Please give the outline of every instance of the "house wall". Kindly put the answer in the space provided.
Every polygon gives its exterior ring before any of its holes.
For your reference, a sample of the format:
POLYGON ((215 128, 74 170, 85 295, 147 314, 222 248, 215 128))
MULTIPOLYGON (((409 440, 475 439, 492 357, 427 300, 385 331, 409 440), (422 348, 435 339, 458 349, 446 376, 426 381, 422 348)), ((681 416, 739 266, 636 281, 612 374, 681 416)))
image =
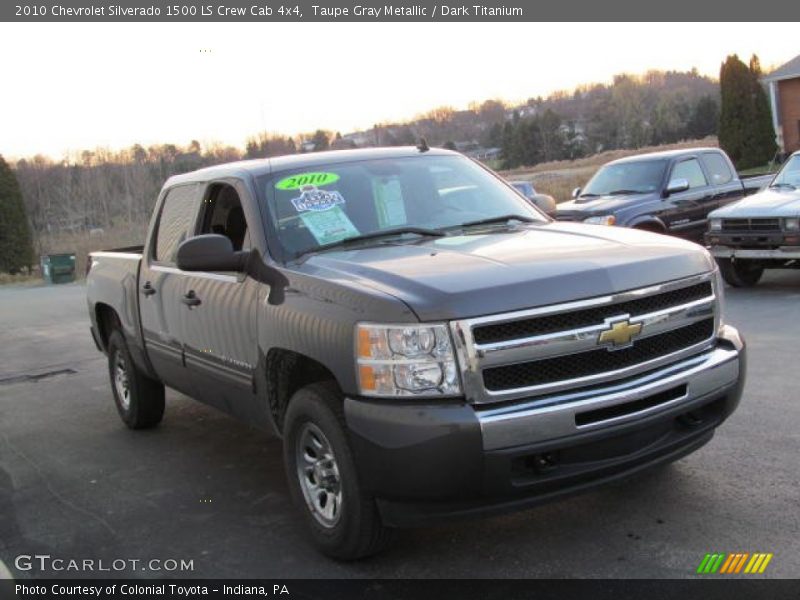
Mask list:
POLYGON ((786 152, 792 152, 800 150, 800 78, 778 81, 780 122, 782 126, 784 148, 786 152))

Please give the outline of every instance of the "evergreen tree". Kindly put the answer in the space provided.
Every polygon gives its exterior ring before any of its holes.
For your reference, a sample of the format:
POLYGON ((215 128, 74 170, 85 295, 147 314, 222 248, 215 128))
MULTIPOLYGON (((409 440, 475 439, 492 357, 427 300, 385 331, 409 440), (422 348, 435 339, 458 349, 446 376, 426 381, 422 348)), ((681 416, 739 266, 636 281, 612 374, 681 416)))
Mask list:
POLYGON ((775 133, 772 121, 772 114, 765 90, 760 81, 762 74, 758 57, 753 55, 750 62, 750 70, 752 81, 752 96, 754 104, 754 115, 752 125, 752 137, 748 146, 747 161, 751 167, 763 165, 773 159, 778 148, 775 139, 775 133))
POLYGON ((506 122, 503 127, 502 134, 502 146, 503 167, 507 169, 514 168, 520 165, 520 161, 517 150, 516 127, 510 122, 506 122))
POLYGON ((31 233, 24 206, 21 192, 16 176, 4 159, 0 155, 0 272, 17 272, 24 267, 30 267, 33 261, 34 252, 32 245, 31 233))
POLYGON ((329 136, 327 132, 323 130, 316 130, 310 141, 314 144, 314 151, 316 152, 328 150, 330 146, 330 140, 329 136))
POLYGON ((727 57, 721 68, 720 75, 721 106, 720 110, 719 139, 720 146, 725 150, 739 169, 755 167, 766 163, 772 158, 777 148, 772 129, 770 111, 765 92, 759 80, 760 70, 757 58, 753 57, 749 68, 735 54, 727 57))
POLYGON ((719 116, 719 107, 717 102, 711 95, 706 95, 699 99, 693 108, 688 125, 688 133, 693 139, 698 139, 713 135, 717 132, 719 116))

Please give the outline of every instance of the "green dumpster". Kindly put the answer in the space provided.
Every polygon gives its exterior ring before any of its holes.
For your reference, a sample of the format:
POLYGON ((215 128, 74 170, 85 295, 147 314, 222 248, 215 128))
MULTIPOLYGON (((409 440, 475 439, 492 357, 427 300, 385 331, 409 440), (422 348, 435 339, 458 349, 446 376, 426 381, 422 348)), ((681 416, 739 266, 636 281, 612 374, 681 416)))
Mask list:
POLYGON ((75 278, 75 273, 76 267, 75 254, 70 254, 50 254, 41 256, 41 270, 43 278, 46 283, 55 284, 74 282, 75 278))

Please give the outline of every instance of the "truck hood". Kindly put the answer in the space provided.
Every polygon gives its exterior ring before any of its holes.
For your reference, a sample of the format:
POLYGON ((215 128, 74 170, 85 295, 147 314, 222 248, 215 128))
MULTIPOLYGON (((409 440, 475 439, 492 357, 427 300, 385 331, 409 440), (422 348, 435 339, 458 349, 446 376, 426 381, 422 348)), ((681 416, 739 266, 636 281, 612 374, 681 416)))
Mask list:
POLYGON ((653 194, 633 194, 629 195, 603 196, 595 198, 578 199, 567 202, 560 203, 557 208, 557 215, 585 214, 586 217, 596 214, 604 214, 611 213, 619 209, 653 198, 653 194))
POLYGON ((800 215, 800 190, 793 190, 773 188, 755 194, 710 213, 709 217, 731 218, 776 217, 791 217, 800 215))
POLYGON ((700 246, 666 236, 627 229, 566 223, 547 223, 495 233, 428 238, 421 242, 383 245, 351 250, 330 251, 312 255, 295 269, 311 276, 378 290, 398 298, 411 308, 422 321, 447 320, 499 313, 605 295, 699 274, 713 269, 713 258, 700 246))

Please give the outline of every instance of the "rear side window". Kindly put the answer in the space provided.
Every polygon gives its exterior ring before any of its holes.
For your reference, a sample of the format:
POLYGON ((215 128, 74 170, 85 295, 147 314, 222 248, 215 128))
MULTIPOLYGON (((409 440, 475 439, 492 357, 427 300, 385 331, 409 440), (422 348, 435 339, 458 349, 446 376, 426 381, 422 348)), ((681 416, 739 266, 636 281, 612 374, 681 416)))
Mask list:
POLYGON ((705 166, 713 185, 720 185, 730 182, 733 178, 733 174, 726 160, 719 153, 707 153, 701 155, 701 159, 705 166))
POLYGON ((175 187, 169 190, 164 200, 158 222, 157 227, 156 241, 154 251, 154 259, 158 262, 171 264, 175 262, 178 245, 188 237, 190 228, 194 224, 197 208, 195 204, 198 188, 197 184, 189 184, 175 187))
POLYGON ((686 179, 689 183, 689 188, 695 188, 704 187, 708 184, 701 167, 697 159, 694 158, 678 163, 673 170, 671 179, 686 179))

